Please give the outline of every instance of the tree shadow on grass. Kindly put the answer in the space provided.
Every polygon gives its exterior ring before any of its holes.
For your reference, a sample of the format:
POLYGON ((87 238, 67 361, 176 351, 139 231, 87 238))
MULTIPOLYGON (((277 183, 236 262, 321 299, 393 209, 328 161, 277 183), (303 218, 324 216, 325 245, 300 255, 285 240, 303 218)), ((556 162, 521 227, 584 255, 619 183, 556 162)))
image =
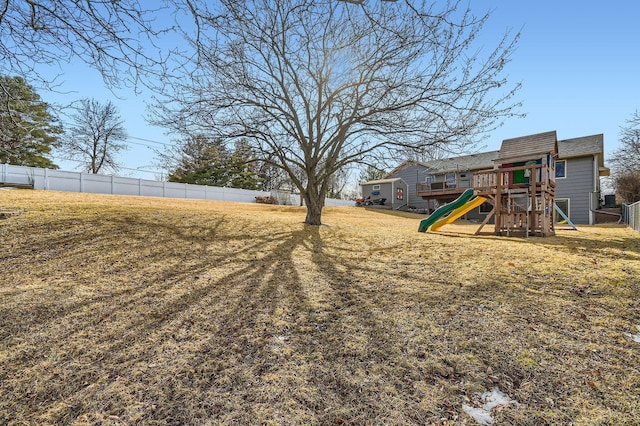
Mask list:
POLYGON ((376 402, 380 388, 366 386, 366 376, 389 364, 397 351, 399 333, 376 317, 375 304, 364 306, 366 296, 348 272, 359 265, 327 253, 318 228, 301 225, 299 230, 270 233, 241 232, 228 236, 224 217, 197 228, 160 222, 153 236, 139 231, 153 226, 142 217, 119 217, 105 224, 61 220, 55 226, 64 231, 49 237, 36 256, 30 258, 27 246, 13 255, 28 270, 46 259, 50 265, 43 275, 58 270, 66 279, 63 287, 51 288, 50 298, 27 301, 20 299, 3 307, 4 318, 13 320, 2 325, 3 340, 2 379, 5 396, 0 401, 4 420, 59 422, 114 420, 132 422, 137 419, 169 424, 218 420, 225 422, 297 421, 319 422, 339 415, 359 419, 386 415, 376 402), (310 257, 316 283, 302 276, 300 257, 310 257), (66 276, 65 266, 74 269, 73 275, 66 276), (123 249, 120 234, 129 246, 123 249), (29 314, 19 313, 28 306, 29 314), (87 295, 76 294, 82 288, 87 295))
POLYGON ((565 232, 549 237, 542 237, 534 236, 530 237, 512 236, 478 235, 449 232, 445 231, 439 231, 437 235, 444 235, 448 237, 465 239, 470 238, 489 241, 487 242, 504 240, 515 243, 557 248, 564 250, 605 251, 610 250, 621 252, 627 252, 626 256, 631 260, 636 260, 640 259, 640 238, 632 232, 617 236, 600 239, 595 238, 591 235, 578 231, 565 232))
MULTIPOLYGON (((474 332, 468 325, 479 325, 474 315, 490 318, 490 313, 472 309, 458 300, 466 290, 447 286, 445 281, 433 283, 452 295, 425 292, 408 296, 396 287, 398 272, 382 264, 373 274, 357 251, 325 229, 297 224, 272 232, 248 222, 237 224, 222 216, 175 223, 158 218, 135 215, 113 219, 107 226, 97 220, 82 225, 70 220, 57 223, 58 231, 30 264, 33 268, 46 258, 50 263, 40 279, 65 266, 78 269, 62 288, 50 287, 51 297, 29 302, 16 296, 3 306, 4 318, 16 318, 17 327, 5 320, 2 329, 0 420, 5 422, 60 423, 249 424, 263 423, 290 424, 365 423, 382 424, 425 424, 449 415, 453 403, 440 388, 450 386, 464 393, 462 378, 477 380, 468 372, 479 366, 465 357, 491 350, 493 343, 489 337, 473 342, 474 332), (464 340, 446 334, 447 328, 463 329, 464 340), (447 304, 455 303, 468 311, 447 311, 447 304), (37 315, 17 314, 33 308, 37 315)), ((19 263, 30 257, 26 247, 11 260, 19 263)))

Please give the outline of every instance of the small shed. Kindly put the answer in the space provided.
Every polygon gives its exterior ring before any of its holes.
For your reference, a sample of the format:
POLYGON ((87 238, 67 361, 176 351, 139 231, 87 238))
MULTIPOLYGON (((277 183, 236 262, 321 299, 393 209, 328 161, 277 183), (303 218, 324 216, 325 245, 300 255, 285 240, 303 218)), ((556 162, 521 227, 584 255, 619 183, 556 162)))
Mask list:
POLYGON ((408 184, 401 178, 390 178, 370 181, 360 184, 362 191, 362 197, 366 205, 370 201, 373 205, 382 206, 395 210, 404 209, 408 209, 408 184))

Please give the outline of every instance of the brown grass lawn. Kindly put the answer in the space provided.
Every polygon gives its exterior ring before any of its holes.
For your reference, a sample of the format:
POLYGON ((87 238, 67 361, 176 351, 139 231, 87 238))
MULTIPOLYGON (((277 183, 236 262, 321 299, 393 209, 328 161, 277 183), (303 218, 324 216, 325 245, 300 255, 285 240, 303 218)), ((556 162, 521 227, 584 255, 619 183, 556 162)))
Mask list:
POLYGON ((619 226, 580 227, 579 231, 559 230, 553 238, 474 237, 472 225, 449 225, 439 234, 417 233, 420 216, 372 211, 353 207, 325 208, 322 228, 303 225, 304 210, 292 207, 14 190, 0 192, 0 209, 17 209, 24 213, 0 221, 0 424, 92 424, 215 425, 219 424, 330 425, 476 424, 461 406, 480 406, 479 395, 496 387, 520 403, 493 408, 495 425, 583 425, 640 424, 640 345, 630 338, 640 323, 640 237, 619 226))

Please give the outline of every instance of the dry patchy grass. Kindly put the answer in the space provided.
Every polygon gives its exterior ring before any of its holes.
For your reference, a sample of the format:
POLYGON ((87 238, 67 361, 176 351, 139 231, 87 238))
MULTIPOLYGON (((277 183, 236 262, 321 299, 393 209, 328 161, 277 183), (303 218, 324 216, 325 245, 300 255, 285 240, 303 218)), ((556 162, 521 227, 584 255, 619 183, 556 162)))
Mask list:
POLYGON ((521 403, 494 410, 495 424, 637 424, 640 417, 640 345, 627 336, 640 321, 640 238, 622 227, 580 227, 579 232, 560 230, 554 238, 473 237, 474 225, 450 225, 440 234, 417 233, 420 216, 386 213, 355 208, 326 208, 322 228, 303 225, 304 210, 293 207, 92 195, 20 190, 0 192, 0 207, 25 212, 0 221, 0 424, 296 424, 475 424, 461 409, 462 404, 472 405, 478 394, 496 387, 521 403))

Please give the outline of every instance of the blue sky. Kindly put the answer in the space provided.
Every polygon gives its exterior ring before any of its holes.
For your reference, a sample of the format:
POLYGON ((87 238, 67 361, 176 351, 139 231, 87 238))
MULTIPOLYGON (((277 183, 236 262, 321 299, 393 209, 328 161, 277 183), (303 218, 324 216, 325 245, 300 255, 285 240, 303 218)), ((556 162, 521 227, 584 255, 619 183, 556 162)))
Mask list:
MULTIPOLYGON (((483 150, 499 149, 502 139, 555 130, 560 140, 589 135, 603 133, 605 142, 605 159, 617 147, 619 130, 636 110, 640 110, 640 2, 633 0, 614 0, 607 2, 564 0, 521 1, 517 0, 477 0, 470 6, 480 14, 489 8, 493 11, 485 32, 487 48, 492 47, 506 29, 522 33, 518 47, 506 69, 509 82, 522 82, 522 88, 515 97, 523 103, 521 112, 526 114, 525 118, 511 119, 489 135, 483 150)), ((38 92, 46 102, 66 103, 85 97, 94 97, 102 101, 111 100, 119 109, 130 137, 129 149, 120 156, 124 164, 121 175, 152 179, 160 177, 153 149, 163 149, 163 145, 172 143, 164 128, 151 127, 145 122, 147 94, 135 95, 132 91, 122 90, 113 93, 105 88, 97 72, 78 62, 62 66, 61 86, 58 93, 38 92)), ((55 158, 56 163, 66 170, 73 170, 77 165, 55 158)))
POLYGON ((501 128, 493 132, 488 143, 490 149, 498 149, 502 139, 552 130, 556 130, 560 140, 600 133, 604 134, 606 155, 617 147, 619 129, 640 106, 640 29, 637 21, 640 16, 640 2, 633 0, 616 0, 609 2, 583 1, 523 1, 491 0, 486 2, 494 9, 492 20, 496 28, 508 26, 521 31, 521 39, 507 71, 510 80, 522 82, 523 86, 517 96, 523 103, 522 111, 528 115, 524 118, 509 121, 501 128))

